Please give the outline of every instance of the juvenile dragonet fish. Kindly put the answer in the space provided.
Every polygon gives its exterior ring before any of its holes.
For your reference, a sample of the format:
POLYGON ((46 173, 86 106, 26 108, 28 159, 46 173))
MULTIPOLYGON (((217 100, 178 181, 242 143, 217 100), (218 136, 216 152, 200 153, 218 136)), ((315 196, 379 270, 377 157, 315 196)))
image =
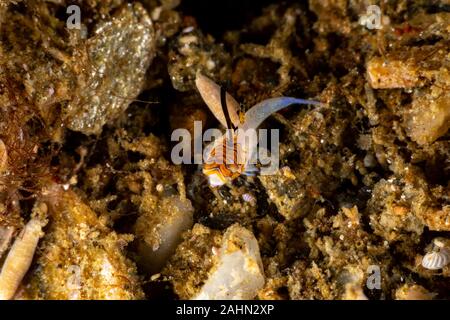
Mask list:
POLYGON ((249 161, 255 155, 258 143, 251 134, 247 135, 249 131, 257 129, 265 119, 274 113, 292 104, 304 104, 321 105, 320 102, 289 97, 280 97, 263 100, 252 107, 246 112, 244 116, 239 116, 238 112, 239 108, 237 101, 220 86, 204 75, 197 73, 196 80, 196 86, 202 98, 217 119, 228 130, 221 138, 214 141, 208 146, 207 153, 206 162, 203 166, 203 173, 206 175, 211 186, 216 187, 220 186, 238 177, 242 174, 249 175, 254 175, 259 171, 254 163, 249 161), (248 137, 248 141, 243 139, 248 137))

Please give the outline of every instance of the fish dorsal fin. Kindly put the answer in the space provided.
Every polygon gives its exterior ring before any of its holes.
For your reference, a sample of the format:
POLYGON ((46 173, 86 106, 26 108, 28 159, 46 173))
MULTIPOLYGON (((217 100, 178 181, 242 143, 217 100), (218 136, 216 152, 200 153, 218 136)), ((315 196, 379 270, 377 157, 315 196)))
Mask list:
POLYGON ((245 119, 244 123, 239 126, 244 130, 251 129, 257 129, 261 123, 271 115, 276 112, 289 106, 293 104, 308 105, 324 105, 321 103, 316 101, 293 98, 294 97, 279 97, 275 98, 272 98, 262 101, 255 105, 247 111, 245 115, 245 119))
POLYGON ((231 124, 235 127, 239 126, 240 120, 237 110, 239 109, 239 104, 230 94, 226 93, 226 100, 221 98, 221 87, 213 81, 200 73, 197 73, 195 82, 198 90, 202 98, 209 108, 214 115, 224 127, 231 129, 229 125, 227 125, 227 117, 231 122, 231 124), (225 100, 225 105, 223 105, 222 100, 225 100))
MULTIPOLYGON (((237 131, 239 135, 247 136, 248 131, 255 130, 259 127, 264 120, 274 113, 283 109, 293 104, 308 105, 318 105, 323 106, 323 104, 319 102, 310 100, 299 99, 291 97, 279 97, 275 98, 272 98, 259 102, 247 111, 244 117, 245 118, 243 123, 241 123, 237 131)), ((248 160, 254 160, 255 154, 257 151, 258 140, 255 135, 248 135, 249 139, 246 143, 247 153, 248 160)))

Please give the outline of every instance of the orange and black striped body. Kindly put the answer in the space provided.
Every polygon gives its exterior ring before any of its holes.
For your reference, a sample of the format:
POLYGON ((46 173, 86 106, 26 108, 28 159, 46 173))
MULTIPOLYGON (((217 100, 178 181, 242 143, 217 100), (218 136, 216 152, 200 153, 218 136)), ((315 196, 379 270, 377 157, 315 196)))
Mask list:
POLYGON ((212 148, 208 157, 207 162, 203 167, 203 173, 209 178, 211 186, 217 186, 222 185, 229 181, 233 180, 242 174, 245 169, 245 159, 238 159, 244 155, 234 136, 233 143, 227 143, 227 139, 223 138, 212 148))

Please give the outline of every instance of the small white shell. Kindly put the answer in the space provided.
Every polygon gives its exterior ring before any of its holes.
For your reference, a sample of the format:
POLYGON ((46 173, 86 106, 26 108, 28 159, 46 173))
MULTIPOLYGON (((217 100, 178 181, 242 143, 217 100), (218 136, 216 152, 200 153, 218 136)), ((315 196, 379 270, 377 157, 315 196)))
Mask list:
POLYGON ((15 293, 31 264, 39 240, 43 234, 42 228, 45 224, 45 222, 38 218, 32 218, 26 225, 14 242, 5 260, 0 273, 0 300, 8 300, 13 298, 15 293))
POLYGON ((255 197, 251 194, 250 193, 246 193, 242 195, 242 197, 244 201, 252 204, 253 205, 256 201, 255 197))
POLYGON ((430 252, 424 255, 423 259, 422 260, 422 266, 427 269, 432 270, 437 270, 442 268, 446 266, 450 261, 450 252, 444 248, 439 251, 430 252))
POLYGON ((0 174, 4 173, 7 169, 8 165, 8 157, 6 147, 3 141, 0 138, 0 174))

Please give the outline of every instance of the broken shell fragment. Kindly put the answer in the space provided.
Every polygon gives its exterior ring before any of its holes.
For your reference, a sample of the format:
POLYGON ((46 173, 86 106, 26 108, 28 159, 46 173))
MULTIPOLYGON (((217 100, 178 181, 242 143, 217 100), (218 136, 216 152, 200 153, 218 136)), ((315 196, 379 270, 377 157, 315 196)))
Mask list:
POLYGON ((15 293, 23 278, 30 266, 39 240, 43 235, 42 228, 45 224, 43 221, 37 218, 32 218, 26 225, 13 244, 3 265, 0 275, 0 300, 8 300, 13 298, 15 293))
POLYGON ((227 229, 222 239, 222 245, 219 251, 218 256, 217 266, 211 269, 210 274, 204 285, 194 299, 198 300, 207 299, 212 299, 217 300, 224 299, 229 300, 252 299, 256 296, 257 292, 264 286, 265 280, 263 268, 257 241, 252 232, 238 225, 233 225, 227 229))

